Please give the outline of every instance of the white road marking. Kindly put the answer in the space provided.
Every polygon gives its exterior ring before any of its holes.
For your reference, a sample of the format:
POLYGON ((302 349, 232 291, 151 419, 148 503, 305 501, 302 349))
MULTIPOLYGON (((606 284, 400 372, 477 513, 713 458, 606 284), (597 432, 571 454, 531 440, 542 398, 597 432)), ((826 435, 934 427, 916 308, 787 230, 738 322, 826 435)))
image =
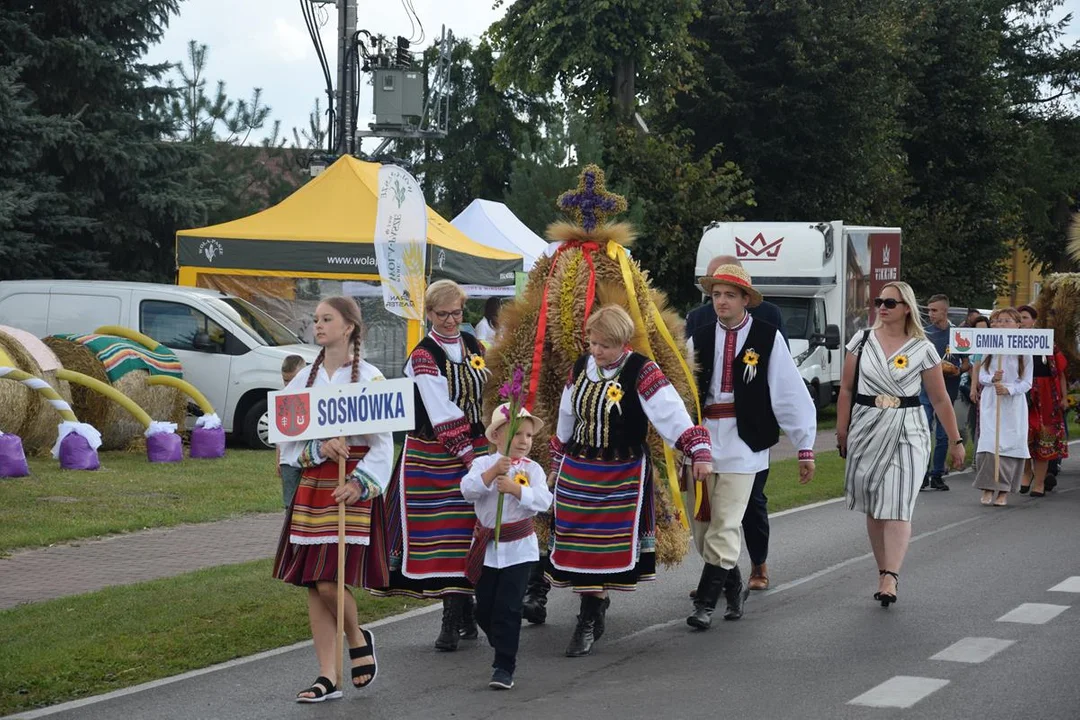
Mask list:
POLYGON ((1069 608, 1071 606, 1037 603, 1024 603, 997 619, 998 622, 1008 622, 1028 624, 1044 624, 1069 608))
POLYGON ((971 663, 981 663, 1015 643, 1015 641, 981 637, 966 637, 934 655, 929 659, 954 662, 971 663))
POLYGON ((1080 593, 1080 576, 1073 576, 1049 589, 1052 592, 1059 592, 1080 593))
POLYGON ((877 686, 848 702, 848 704, 875 707, 909 708, 926 697, 947 685, 951 681, 942 679, 907 676, 896 676, 877 686))

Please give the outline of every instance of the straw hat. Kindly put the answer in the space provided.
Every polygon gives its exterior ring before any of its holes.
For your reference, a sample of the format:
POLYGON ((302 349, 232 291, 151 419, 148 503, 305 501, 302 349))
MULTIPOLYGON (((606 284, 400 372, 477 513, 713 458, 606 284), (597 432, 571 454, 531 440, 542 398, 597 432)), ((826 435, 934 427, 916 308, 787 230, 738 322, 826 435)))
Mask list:
POLYGON ((706 293, 711 293, 713 286, 720 284, 736 287, 746 292, 750 299, 747 307, 755 307, 761 303, 763 298, 760 292, 753 288, 750 276, 742 267, 731 264, 718 266, 712 275, 699 278, 699 283, 706 293))
MULTIPOLYGON (((509 421, 509 403, 504 403, 495 408, 492 415, 491 422, 486 431, 486 436, 490 442, 495 443, 495 434, 497 430, 509 421)), ((543 427, 544 423, 542 420, 534 416, 526 408, 520 408, 518 415, 518 419, 529 419, 533 421, 533 426, 534 432, 538 431, 543 427)))

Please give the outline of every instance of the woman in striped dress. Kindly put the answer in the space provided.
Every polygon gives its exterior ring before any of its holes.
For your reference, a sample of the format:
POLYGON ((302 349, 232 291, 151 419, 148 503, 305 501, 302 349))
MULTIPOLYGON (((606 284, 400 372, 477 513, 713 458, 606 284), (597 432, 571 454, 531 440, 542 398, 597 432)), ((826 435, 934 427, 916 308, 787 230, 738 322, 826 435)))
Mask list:
POLYGON ((635 327, 628 313, 617 305, 607 305, 592 313, 585 326, 590 350, 576 361, 561 398, 557 428, 550 441, 554 475, 554 530, 551 542, 549 581, 556 587, 571 587, 582 596, 577 624, 565 655, 571 657, 587 656, 604 631, 609 590, 633 591, 637 583, 655 579, 655 528, 652 469, 645 437, 651 423, 665 442, 693 458, 695 478, 701 479, 713 471, 708 430, 692 422, 683 401, 656 363, 628 348, 635 327))
POLYGON ((430 284, 424 296, 431 331, 411 353, 403 372, 415 381, 416 427, 406 437, 386 498, 390 577, 388 585, 367 588, 379 596, 394 595, 443 599, 443 623, 434 647, 442 651, 456 651, 460 637, 475 639, 478 633, 473 612, 473 588, 465 576, 465 562, 476 520, 473 505, 463 498, 459 485, 477 455, 486 455, 488 447, 482 416, 482 392, 487 373, 481 345, 474 336, 460 331, 466 294, 457 284, 447 279, 430 284))
MULTIPOLYGON (((337 619, 338 502, 346 503, 346 546, 344 581, 347 586, 384 582, 387 573, 382 535, 381 502, 374 502, 386 489, 393 460, 393 441, 391 432, 349 437, 281 444, 281 463, 302 469, 300 481, 289 507, 275 559, 274 577, 308 589, 308 612, 320 674, 313 685, 297 694, 297 702, 313 703, 342 697, 341 689, 335 686, 337 619), (348 482, 338 489, 338 458, 345 458, 348 482)), ((381 372, 360 358, 363 329, 359 306, 349 297, 330 297, 318 304, 315 319, 315 341, 323 348, 314 363, 298 372, 286 389, 382 380, 381 372)), ((365 687, 376 678, 373 635, 358 625, 356 604, 351 592, 346 592, 344 628, 349 647, 353 686, 365 687)))
POLYGON ((944 382, 940 358, 917 319, 917 306, 913 292, 906 282, 887 283, 874 301, 878 316, 872 329, 858 334, 848 345, 837 409, 837 440, 841 456, 846 457, 845 492, 849 509, 865 514, 868 534, 879 571, 878 590, 873 597, 886 607, 896 600, 898 576, 910 540, 912 515, 918 491, 930 457, 931 441, 927 421, 919 400, 920 391, 925 389, 939 419, 947 430, 953 467, 963 467, 965 450, 944 382))

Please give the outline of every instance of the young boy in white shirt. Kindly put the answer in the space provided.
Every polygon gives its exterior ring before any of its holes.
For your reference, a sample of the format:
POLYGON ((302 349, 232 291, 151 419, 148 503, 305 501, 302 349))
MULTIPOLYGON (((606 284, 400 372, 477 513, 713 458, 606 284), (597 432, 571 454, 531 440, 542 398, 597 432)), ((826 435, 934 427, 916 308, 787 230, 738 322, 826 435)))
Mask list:
POLYGON ((495 651, 490 688, 505 690, 512 688, 519 640, 523 601, 531 569, 539 558, 538 542, 533 527, 533 516, 549 509, 553 500, 542 466, 528 458, 534 434, 544 423, 522 408, 519 414, 519 423, 510 445, 509 458, 505 454, 509 424, 509 405, 504 403, 494 410, 486 435, 498 452, 476 459, 460 483, 463 497, 474 504, 477 521, 466 565, 466 575, 475 587, 477 621, 495 651), (497 547, 493 539, 499 496, 504 498, 500 537, 497 547))

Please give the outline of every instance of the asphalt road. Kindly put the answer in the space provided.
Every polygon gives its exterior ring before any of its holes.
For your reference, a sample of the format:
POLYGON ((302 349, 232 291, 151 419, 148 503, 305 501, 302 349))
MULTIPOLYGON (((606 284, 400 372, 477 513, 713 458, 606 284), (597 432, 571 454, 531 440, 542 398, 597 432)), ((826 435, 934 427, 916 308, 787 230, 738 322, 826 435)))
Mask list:
POLYGON ((483 641, 463 642, 459 652, 444 654, 432 650, 440 616, 426 613, 375 627, 380 664, 379 679, 366 691, 346 690, 345 699, 312 706, 295 704, 291 699, 317 675, 311 647, 301 647, 47 715, 80 720, 326 718, 743 718, 821 720, 876 718, 934 719, 949 718, 1075 720, 1080 716, 1080 607, 1080 561, 1080 481, 1080 461, 1067 460, 1058 492, 1040 500, 1015 495, 1007 509, 982 507, 967 475, 951 476, 952 492, 922 493, 915 517, 914 540, 901 575, 898 604, 884 610, 870 598, 878 577, 866 538, 863 518, 835 502, 775 517, 770 562, 773 590, 752 595, 742 622, 717 621, 710 632, 694 632, 684 624, 701 561, 694 556, 633 594, 615 594, 608 616, 607 633, 588 658, 568 659, 561 655, 572 631, 576 604, 568 591, 554 591, 547 625, 523 627, 516 688, 506 693, 488 690, 491 654, 483 641), (1071 592, 1049 590, 1073 577, 1071 592), (1027 623, 998 620, 1010 613, 1027 623), (954 659, 932 659, 944 651, 954 659))

